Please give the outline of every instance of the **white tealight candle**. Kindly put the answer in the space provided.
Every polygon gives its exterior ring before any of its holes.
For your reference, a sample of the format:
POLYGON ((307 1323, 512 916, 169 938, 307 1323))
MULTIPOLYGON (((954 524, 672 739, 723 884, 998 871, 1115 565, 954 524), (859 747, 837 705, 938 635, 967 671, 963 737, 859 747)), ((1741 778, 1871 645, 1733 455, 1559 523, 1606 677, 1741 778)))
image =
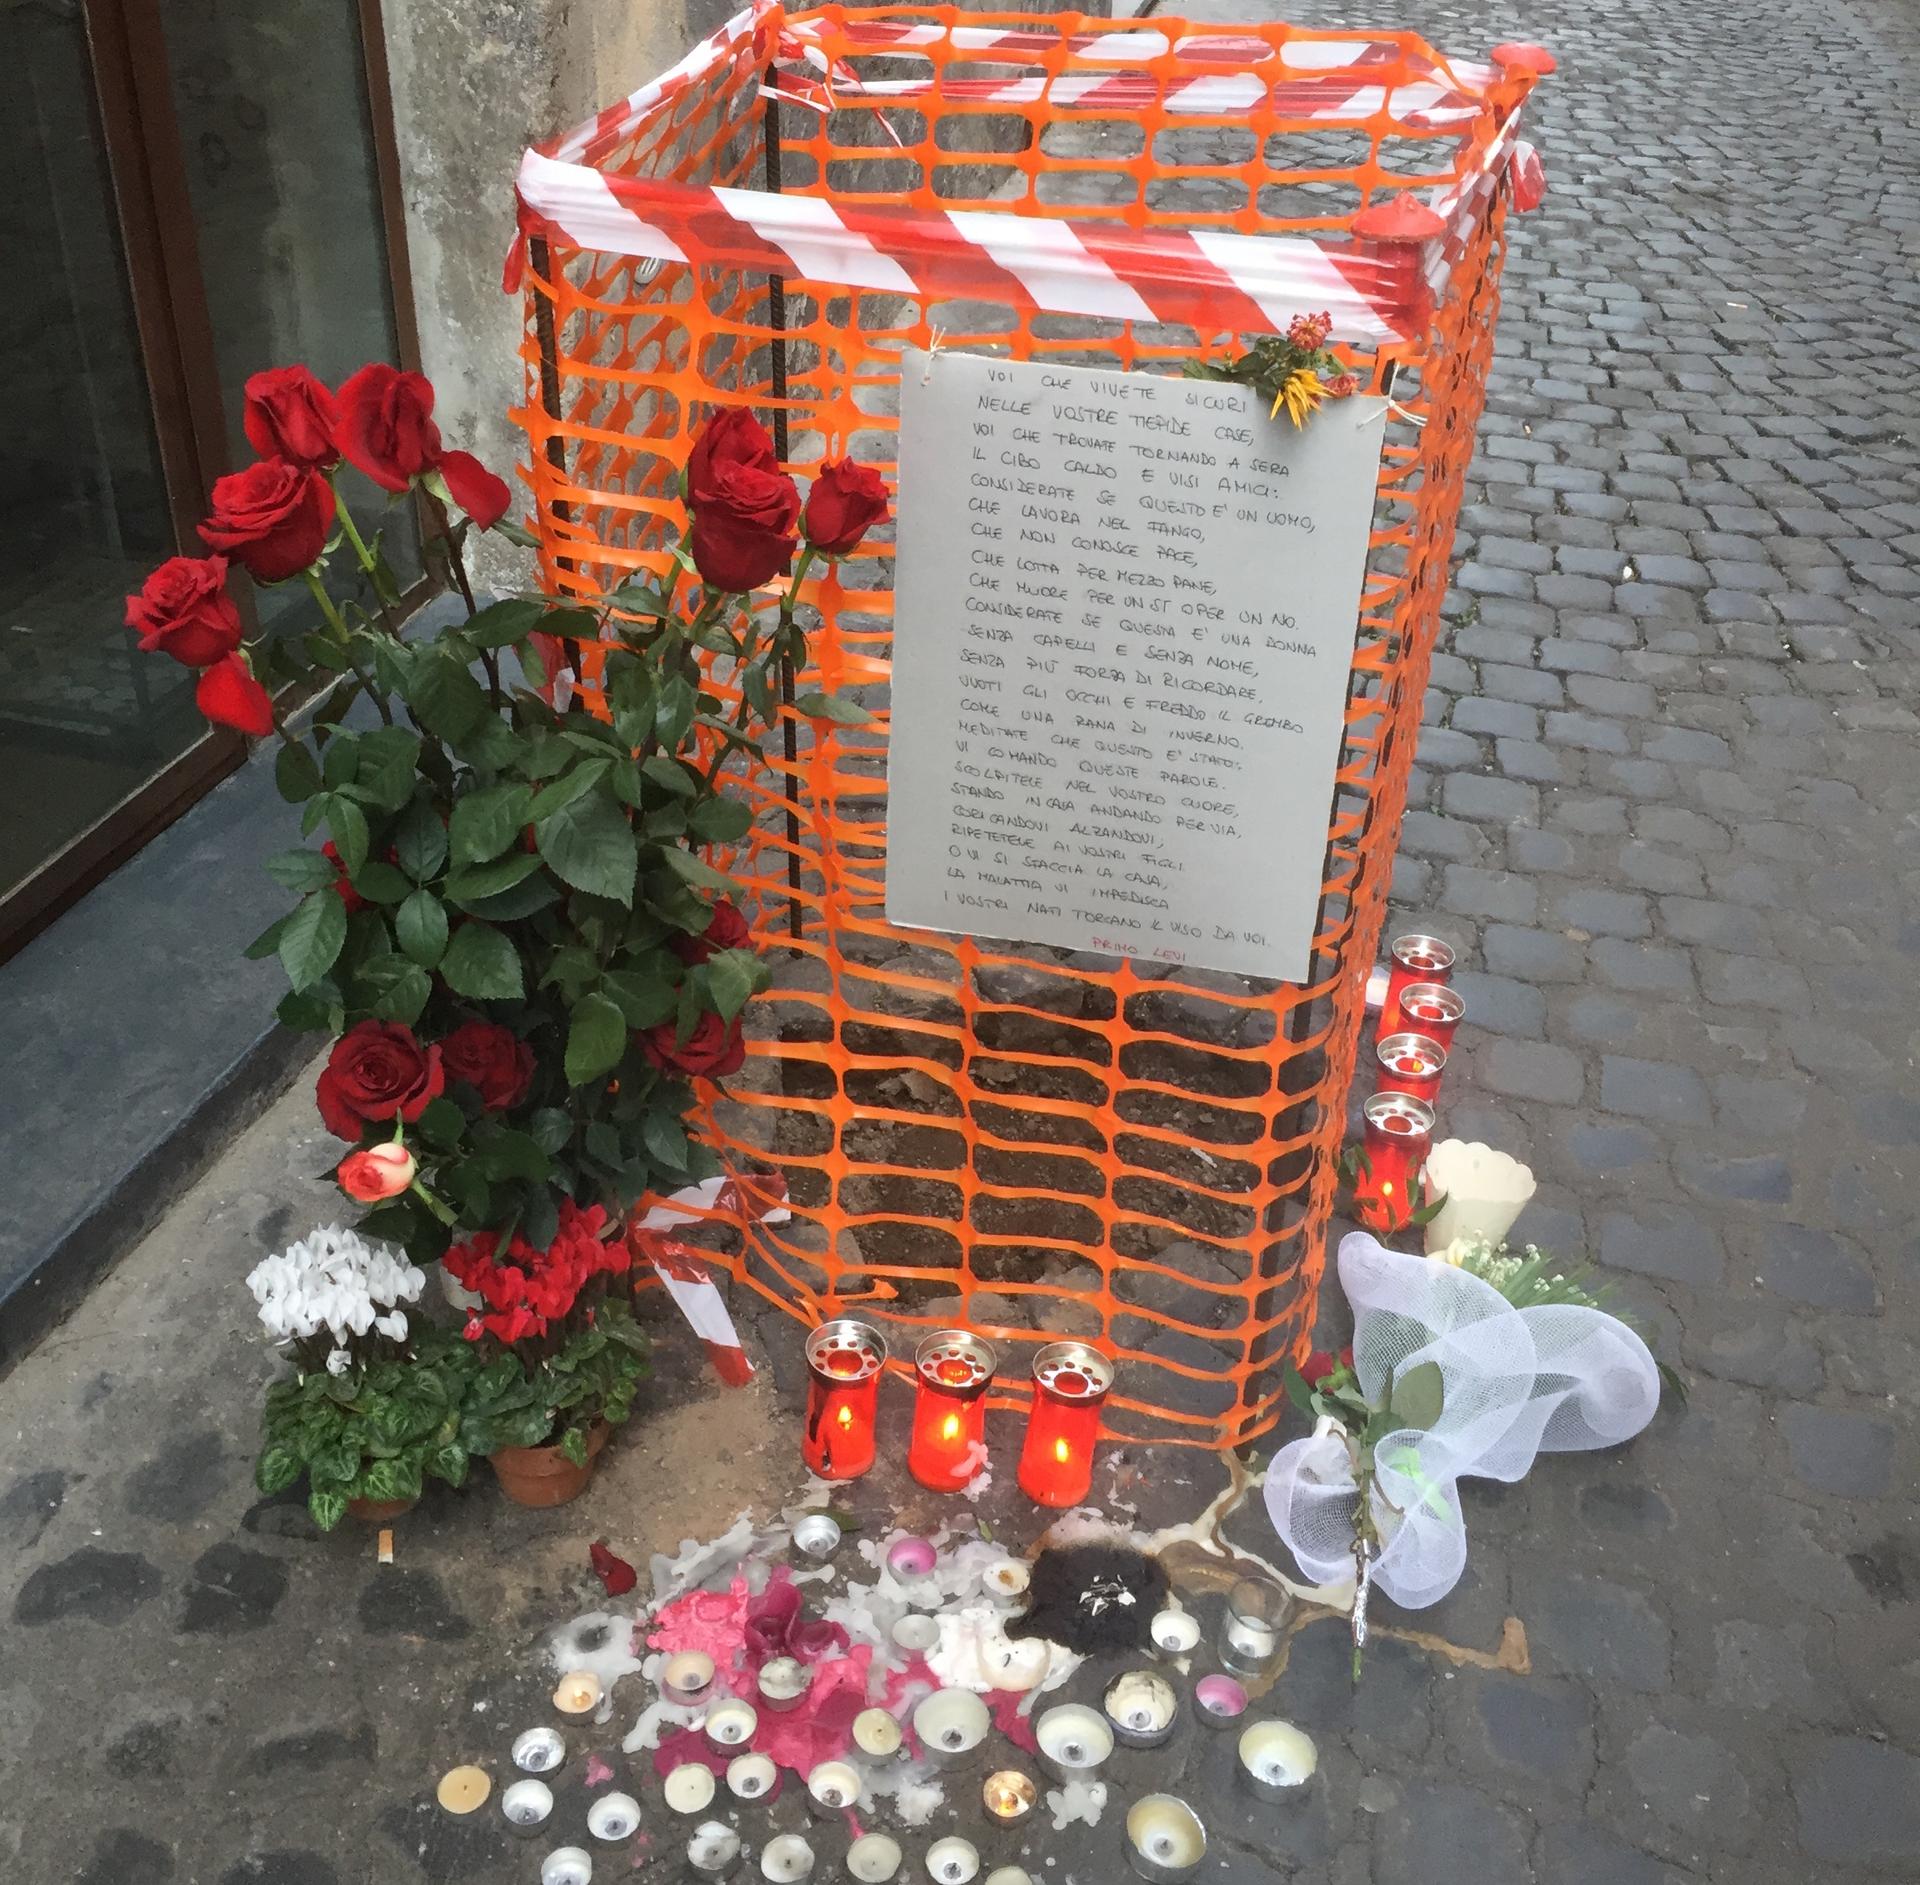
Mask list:
POLYGON ((1185 1656, 1197 1647, 1200 1636, 1200 1627, 1197 1620, 1187 1612, 1170 1608, 1157 1613, 1150 1625, 1151 1639, 1158 1653, 1166 1657, 1185 1656))
POLYGON ((898 1754, 902 1741, 902 1731, 898 1719, 884 1708, 875 1707, 862 1710, 854 1719, 852 1733, 855 1744, 862 1754, 876 1760, 888 1760, 898 1754))
POLYGON ((1166 1793, 1145 1796, 1131 1807, 1126 1818, 1127 1855, 1134 1872, 1151 1881, 1164 1882, 1186 1879, 1196 1871, 1206 1854, 1207 1838, 1203 1824, 1186 1803, 1166 1793))
POLYGON ((715 1795, 717 1784, 712 1770, 698 1762, 684 1762, 669 1771, 664 1783, 664 1799, 670 1811, 686 1814, 704 1811, 711 1803, 715 1795))
POLYGON ((882 1833, 869 1833, 854 1841, 847 1853, 844 1869, 846 1877, 860 1885, 888 1885, 896 1876, 903 1861, 903 1851, 898 1841, 882 1833))
POLYGON ((996 1597, 1011 1599, 1024 1594, 1030 1586, 1030 1568, 1024 1561, 1008 1558, 988 1566, 982 1575, 982 1582, 985 1589, 996 1597))
POLYGON ((771 1758, 764 1754, 754 1753, 740 1756, 729 1763, 726 1774, 727 1789, 736 1798, 747 1801, 765 1798, 772 1791, 777 1778, 777 1768, 771 1758))
POLYGON ((641 1816, 639 1803, 630 1795, 620 1791, 599 1796, 589 1808, 587 1818, 589 1832, 597 1839, 605 1843, 617 1843, 628 1839, 638 1828, 641 1816))
POLYGON ((956 1765, 982 1744, 992 1723, 986 1704, 972 1691, 948 1688, 935 1691, 918 1704, 912 1717, 914 1730, 928 1759, 937 1766, 956 1765))
POLYGON ((793 1885, 810 1877, 814 1868, 815 1856, 810 1843, 800 1835, 780 1835, 770 1841, 761 1854, 760 1869, 763 1877, 777 1885, 793 1885))
POLYGON ((689 1868, 697 1877, 719 1879, 730 1877, 741 1857, 743 1839, 737 1831, 718 1821, 708 1821, 701 1824, 688 1841, 686 1851, 689 1868))
POLYGON ((986 1877, 983 1885, 1035 1885, 1031 1875, 1025 1868, 1016 1865, 1008 1865, 997 1868, 986 1877))
POLYGON ((1114 1744, 1113 1730, 1098 1712, 1082 1705, 1070 1704, 1048 1709, 1034 1725, 1040 1763, 1053 1779, 1064 1781, 1086 1778, 1098 1769, 1111 1754, 1114 1744))
POLYGON ((929 1878, 941 1885, 966 1885, 977 1876, 980 1868, 980 1856, 973 1844, 963 1838, 952 1836, 936 1841, 926 1854, 926 1868, 929 1878))
POLYGON ((705 1734, 710 1744, 719 1749, 735 1749, 745 1746, 752 1738, 758 1727, 758 1714, 751 1704, 737 1698, 729 1698, 710 1708, 705 1721, 705 1734))
POLYGON ((663 1698, 680 1706, 693 1706, 705 1699, 711 1688, 715 1677, 715 1663, 711 1657, 701 1652, 689 1651, 679 1653, 668 1658, 661 1671, 660 1684, 663 1698))
POLYGON ((843 1761, 828 1761, 819 1764, 808 1773, 806 1780, 810 1803, 817 1814, 826 1815, 840 1812, 857 1805, 863 1785, 862 1776, 851 1764, 843 1761))
POLYGON ((590 1854, 581 1848, 568 1846, 559 1848, 548 1854, 541 1867, 541 1885, 589 1885, 593 1875, 593 1864, 590 1854))
POLYGON ((776 1712, 784 1712, 796 1708, 805 1697, 811 1682, 811 1670, 794 1658, 777 1658, 767 1662, 758 1675, 758 1691, 763 1705, 776 1712))
POLYGON ((936 1619, 926 1614, 910 1614, 900 1618, 892 1627, 891 1636, 896 1645, 912 1654, 925 1655, 938 1644, 941 1630, 936 1619))
POLYGON ((1238 1757, 1243 1781, 1263 1798, 1279 1798, 1308 1780, 1317 1769, 1317 1750, 1311 1738, 1291 1723, 1272 1719, 1254 1722, 1243 1730, 1238 1742, 1238 1757))
POLYGON ((553 1695, 553 1703, 557 1710, 571 1716, 584 1715, 598 1706, 604 1691, 600 1679, 590 1671, 576 1670, 563 1675, 553 1695))
POLYGON ((531 1837, 540 1832, 551 1816, 554 1804, 552 1792, 546 1783, 537 1779, 527 1778, 516 1782, 506 1789, 502 1797, 502 1811, 510 1829, 518 1836, 531 1837))
POLYGON ((1157 1747, 1170 1738, 1179 1708, 1172 1686, 1162 1677, 1150 1671, 1135 1671, 1121 1675, 1109 1686, 1104 1697, 1104 1711, 1120 1743, 1135 1748, 1157 1747))

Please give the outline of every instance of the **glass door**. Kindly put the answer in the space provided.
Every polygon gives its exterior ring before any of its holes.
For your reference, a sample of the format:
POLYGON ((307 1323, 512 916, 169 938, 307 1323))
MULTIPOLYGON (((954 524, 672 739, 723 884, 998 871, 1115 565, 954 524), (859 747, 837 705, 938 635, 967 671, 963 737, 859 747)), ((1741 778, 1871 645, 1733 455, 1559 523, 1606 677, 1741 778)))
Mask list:
MULTIPOLYGON (((141 655, 123 624, 124 597, 167 555, 203 553, 194 531, 214 478, 252 458, 240 426, 243 381, 263 367, 302 360, 331 384, 372 358, 413 363, 376 3, 364 0, 10 0, 9 58, 0 72, 0 157, 12 186, 0 199, 11 292, 0 308, 0 381, 10 422, 0 429, 0 725, 0 959, 244 757, 238 736, 210 732, 192 704, 193 675, 162 657, 141 655)), ((419 573, 413 513, 358 479, 343 487, 404 581, 419 573)), ((309 627, 310 599, 297 583, 241 597, 253 620, 282 633, 309 627)))

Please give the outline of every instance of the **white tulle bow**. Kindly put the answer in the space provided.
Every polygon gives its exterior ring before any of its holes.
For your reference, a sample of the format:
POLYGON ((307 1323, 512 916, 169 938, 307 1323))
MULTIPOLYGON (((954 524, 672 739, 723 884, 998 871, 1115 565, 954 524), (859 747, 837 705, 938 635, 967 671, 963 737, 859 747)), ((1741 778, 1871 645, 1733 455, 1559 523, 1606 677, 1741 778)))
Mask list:
MULTIPOLYGON (((1591 1449, 1620 1443, 1640 1432, 1652 1418, 1660 1395, 1658 1370, 1643 1341, 1619 1319, 1599 1310, 1562 1304, 1517 1310, 1481 1278, 1442 1263, 1389 1251, 1363 1232, 1345 1237, 1338 1252, 1338 1274, 1355 1316, 1354 1369, 1363 1393, 1380 1405, 1389 1381, 1428 1361, 1438 1365, 1444 1390, 1442 1411, 1431 1429, 1402 1428, 1377 1441, 1371 1513, 1381 1541, 1371 1580, 1387 1596, 1406 1609, 1431 1605, 1452 1590, 1466 1563, 1466 1540, 1456 1481, 1470 1475, 1515 1482, 1542 1451, 1591 1449)), ((1353 1578, 1357 1484, 1344 1432, 1323 1420, 1312 1435, 1284 1446, 1267 1471, 1264 1490, 1271 1518, 1308 1579, 1323 1585, 1353 1578)))

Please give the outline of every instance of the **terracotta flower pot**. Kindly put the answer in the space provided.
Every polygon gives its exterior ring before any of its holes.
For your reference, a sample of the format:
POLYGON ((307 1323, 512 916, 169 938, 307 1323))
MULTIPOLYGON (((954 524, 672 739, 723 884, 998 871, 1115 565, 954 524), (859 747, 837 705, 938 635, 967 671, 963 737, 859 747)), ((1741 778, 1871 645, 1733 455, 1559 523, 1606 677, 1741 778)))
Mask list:
POLYGON ((382 1501, 360 1498, 349 1500, 346 1510, 349 1517, 358 1521, 371 1524, 382 1524, 405 1514, 418 1503, 417 1498, 404 1498, 382 1501))
POLYGON ((585 1466, 576 1466, 555 1443, 534 1447, 506 1447, 488 1456, 502 1489, 511 1500, 524 1506, 538 1508, 553 1507, 573 1501, 586 1489, 610 1432, 605 1423, 596 1420, 587 1430, 585 1466))

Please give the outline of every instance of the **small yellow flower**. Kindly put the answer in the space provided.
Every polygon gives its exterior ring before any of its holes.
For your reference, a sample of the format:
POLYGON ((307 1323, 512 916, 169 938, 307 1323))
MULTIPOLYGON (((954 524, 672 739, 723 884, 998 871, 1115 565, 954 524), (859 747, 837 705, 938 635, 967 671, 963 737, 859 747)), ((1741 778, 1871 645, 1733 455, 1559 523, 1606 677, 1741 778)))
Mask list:
POLYGON ((1302 426, 1306 417, 1327 397, 1326 389, 1317 372, 1310 368, 1296 368, 1282 381, 1270 412, 1270 418, 1277 417, 1283 405, 1296 429, 1302 426))

